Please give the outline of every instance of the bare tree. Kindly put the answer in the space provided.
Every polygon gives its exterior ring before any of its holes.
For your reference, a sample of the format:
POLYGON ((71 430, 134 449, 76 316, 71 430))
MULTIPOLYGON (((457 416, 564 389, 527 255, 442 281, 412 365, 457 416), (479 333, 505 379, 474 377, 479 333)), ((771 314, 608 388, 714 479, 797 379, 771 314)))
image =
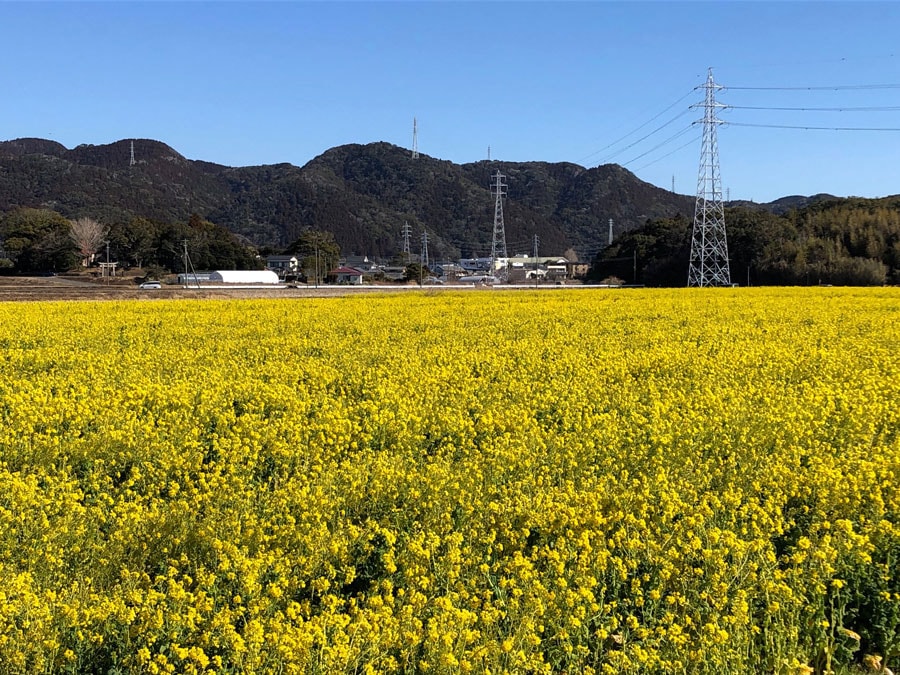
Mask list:
POLYGON ((69 233, 72 240, 78 248, 80 254, 82 259, 82 266, 88 266, 93 260, 95 255, 106 238, 108 230, 105 226, 90 218, 80 218, 70 222, 70 229, 69 233))

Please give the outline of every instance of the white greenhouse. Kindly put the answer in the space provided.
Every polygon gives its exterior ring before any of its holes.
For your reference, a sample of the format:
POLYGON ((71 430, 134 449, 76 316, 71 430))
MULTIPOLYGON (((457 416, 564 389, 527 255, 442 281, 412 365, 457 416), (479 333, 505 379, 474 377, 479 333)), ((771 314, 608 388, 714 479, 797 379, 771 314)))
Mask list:
POLYGON ((279 278, 277 274, 270 270, 218 270, 213 272, 209 276, 209 282, 214 283, 239 284, 279 284, 279 278))

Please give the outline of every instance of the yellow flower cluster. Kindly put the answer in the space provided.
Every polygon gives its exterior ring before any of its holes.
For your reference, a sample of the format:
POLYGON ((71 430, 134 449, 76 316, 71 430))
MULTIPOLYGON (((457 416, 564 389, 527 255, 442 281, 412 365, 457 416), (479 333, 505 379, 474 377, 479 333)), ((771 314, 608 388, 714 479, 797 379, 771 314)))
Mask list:
POLYGON ((0 304, 0 673, 786 673, 835 671, 865 655, 895 668, 900 642, 900 291, 828 288, 434 293, 331 299, 0 304))

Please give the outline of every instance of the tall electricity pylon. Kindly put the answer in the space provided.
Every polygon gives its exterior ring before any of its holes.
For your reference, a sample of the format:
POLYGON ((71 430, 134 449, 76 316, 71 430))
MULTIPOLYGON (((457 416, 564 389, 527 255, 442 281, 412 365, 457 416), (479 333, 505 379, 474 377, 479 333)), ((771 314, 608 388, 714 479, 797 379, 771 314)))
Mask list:
POLYGON ((716 110, 725 106, 716 103, 715 96, 716 90, 724 88, 714 83, 711 67, 705 87, 705 95, 702 142, 695 211, 692 234, 688 280, 688 286, 730 286, 731 282, 728 255, 717 141, 717 126, 722 122, 716 118, 716 110))
POLYGON ((129 165, 133 167, 136 163, 134 149, 134 143, 132 139, 130 146, 130 160, 129 165))
POLYGON ((507 185, 503 182, 505 177, 498 169, 493 176, 491 188, 492 193, 495 197, 495 208, 491 255, 491 274, 496 274, 497 259, 502 259, 504 267, 498 277, 506 279, 507 252, 503 211, 503 198, 507 192, 507 185))
POLYGON ((412 159, 418 159, 419 157, 417 135, 417 120, 414 116, 413 125, 413 138, 412 159))

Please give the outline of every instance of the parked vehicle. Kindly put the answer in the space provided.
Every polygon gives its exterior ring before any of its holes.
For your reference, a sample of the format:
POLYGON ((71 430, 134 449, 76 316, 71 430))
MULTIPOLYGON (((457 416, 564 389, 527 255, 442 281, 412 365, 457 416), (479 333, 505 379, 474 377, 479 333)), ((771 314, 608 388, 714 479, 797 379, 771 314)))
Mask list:
POLYGON ((148 281, 140 284, 139 288, 142 290, 157 290, 162 288, 160 281, 148 281))

